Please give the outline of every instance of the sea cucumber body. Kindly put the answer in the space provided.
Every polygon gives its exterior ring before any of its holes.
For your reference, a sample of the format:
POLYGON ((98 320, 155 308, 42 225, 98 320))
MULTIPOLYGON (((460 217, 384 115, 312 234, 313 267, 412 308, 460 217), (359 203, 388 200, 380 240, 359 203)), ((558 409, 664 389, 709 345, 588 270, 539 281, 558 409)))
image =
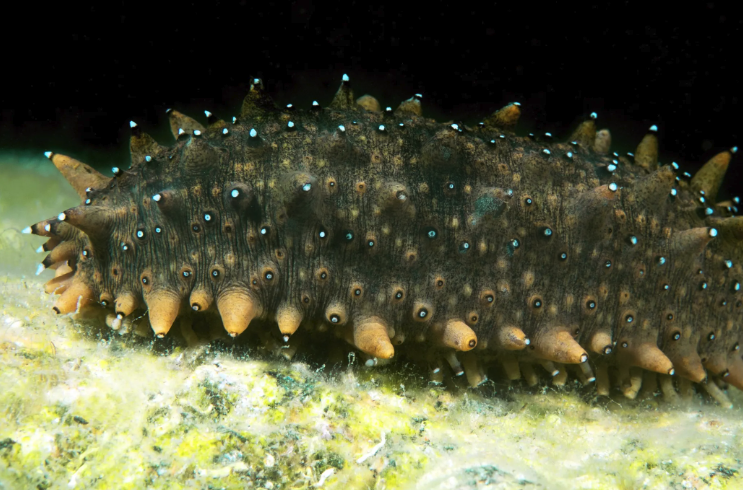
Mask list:
POLYGON ((731 152, 723 152, 690 182, 676 178, 673 167, 657 165, 657 143, 651 131, 632 158, 609 154, 606 131, 597 133, 592 118, 581 125, 568 143, 548 137, 517 137, 512 131, 519 105, 508 105, 476 128, 422 118, 418 99, 407 100, 396 110, 379 111, 366 99, 367 110, 355 103, 348 82, 343 83, 331 106, 301 111, 276 109, 256 82, 234 124, 210 119, 206 127, 173 110, 170 117, 176 144, 161 147, 134 124, 131 167, 109 180, 83 164, 57 154, 50 157, 80 192, 84 203, 32 228, 35 233, 50 236, 50 254, 43 265, 59 268, 50 290, 63 293, 56 307, 63 314, 83 304, 102 303, 111 309, 109 322, 116 327, 136 311, 147 308, 155 335, 166 335, 176 320, 214 310, 232 337, 241 334, 255 318, 278 323, 272 334, 289 339, 296 331, 330 331, 373 358, 391 358, 397 350, 435 365, 445 358, 456 374, 465 371, 472 385, 482 381, 485 363, 498 363, 513 380, 523 374, 531 381, 531 364, 540 364, 553 374, 568 363, 585 382, 599 376, 599 391, 606 389, 608 367, 627 396, 635 396, 644 372, 679 377, 702 383, 708 375, 741 387, 743 366, 740 356, 741 292, 740 224, 728 205, 715 206, 714 199, 731 152))

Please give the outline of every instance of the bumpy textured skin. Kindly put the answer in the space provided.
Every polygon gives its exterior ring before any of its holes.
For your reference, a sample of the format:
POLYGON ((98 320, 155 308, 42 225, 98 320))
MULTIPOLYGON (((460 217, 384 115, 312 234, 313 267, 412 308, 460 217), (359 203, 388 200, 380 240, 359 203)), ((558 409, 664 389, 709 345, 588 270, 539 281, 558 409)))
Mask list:
POLYGON ((109 179, 67 156, 49 155, 85 200, 81 205, 29 228, 33 233, 50 237, 44 266, 58 269, 46 289, 62 294, 55 307, 60 314, 98 303, 112 310, 108 320, 114 328, 146 308, 155 334, 165 336, 177 319, 216 310, 231 336, 242 333, 253 319, 275 322, 270 333, 286 341, 297 331, 336 333, 371 358, 388 359, 397 353, 430 362, 433 379, 441 379, 440 358, 475 385, 483 380, 486 366, 500 365, 509 378, 536 382, 532 364, 544 367, 557 384, 564 383, 567 364, 584 383, 596 379, 598 392, 607 395, 610 382, 633 398, 643 382, 672 396, 674 378, 699 383, 713 397, 724 404, 726 382, 743 388, 743 362, 741 358, 741 219, 731 216, 738 202, 713 203, 733 149, 714 158, 690 182, 677 178, 672 167, 657 165, 657 142, 653 131, 641 142, 633 159, 609 154, 609 131, 596 131, 592 118, 582 124, 567 143, 516 135, 511 131, 519 116, 519 104, 510 104, 474 128, 422 118, 418 98, 407 100, 396 110, 379 111, 379 103, 369 95, 355 102, 349 82, 343 82, 330 107, 301 111, 277 109, 256 79, 234 124, 209 118, 207 127, 177 112, 169 111, 176 145, 162 147, 133 124, 131 168, 109 179))

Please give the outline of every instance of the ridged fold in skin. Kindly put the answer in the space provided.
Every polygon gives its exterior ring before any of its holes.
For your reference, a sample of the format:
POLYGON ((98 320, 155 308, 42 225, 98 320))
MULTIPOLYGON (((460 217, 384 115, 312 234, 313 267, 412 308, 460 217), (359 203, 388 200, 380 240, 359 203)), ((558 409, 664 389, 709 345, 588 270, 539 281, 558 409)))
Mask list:
POLYGON ((678 165, 658 166, 658 127, 652 126, 631 157, 612 153, 610 131, 597 129, 595 114, 579 125, 565 143, 548 134, 523 137, 513 133, 522 111, 519 102, 510 103, 476 124, 440 123, 424 118, 420 94, 386 108, 373 96, 356 97, 346 76, 329 104, 278 108, 259 79, 253 79, 238 116, 225 121, 206 111, 206 125, 174 109, 167 112, 175 144, 162 146, 131 121, 131 168, 121 164, 110 178, 74 158, 51 152, 46 154, 78 193, 83 203, 23 230, 48 239, 39 249, 48 253, 38 270, 57 269, 45 289, 60 295, 54 307, 61 314, 89 308, 110 308, 107 323, 118 331, 147 314, 155 336, 166 336, 181 316, 187 326, 201 315, 236 338, 254 321, 258 336, 267 344, 295 348, 308 338, 320 344, 340 338, 375 360, 408 358, 430 364, 434 382, 443 379, 442 367, 474 386, 483 382, 490 363, 499 366, 508 379, 538 384, 540 375, 561 386, 574 374, 584 384, 595 382, 599 395, 609 395, 616 377, 625 396, 633 398, 658 389, 673 398, 675 375, 723 403, 726 397, 716 384, 741 387, 743 372, 740 347, 743 318, 743 218, 737 217, 739 198, 715 202, 735 148, 714 155, 690 181, 677 175, 678 165))

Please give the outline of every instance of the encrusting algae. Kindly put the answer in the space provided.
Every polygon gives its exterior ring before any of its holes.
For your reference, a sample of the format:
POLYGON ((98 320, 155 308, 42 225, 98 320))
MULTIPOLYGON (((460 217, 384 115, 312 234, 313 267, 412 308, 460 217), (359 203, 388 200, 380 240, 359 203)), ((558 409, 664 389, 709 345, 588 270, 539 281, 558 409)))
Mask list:
MULTIPOLYGON (((610 153, 609 131, 596 131, 593 114, 565 143, 512 133, 521 109, 512 103, 474 127, 423 119, 418 95, 387 111, 368 95, 355 102, 346 76, 329 107, 277 109, 257 79, 232 125, 207 114, 207 126, 170 109, 174 148, 161 147, 132 122, 132 167, 109 178, 73 158, 46 152, 83 201, 77 208, 61 193, 52 204, 30 194, 3 203, 4 304, 1 328, 3 425, 0 431, 1 482, 13 487, 136 488, 309 488, 735 488, 740 486, 740 408, 741 394, 727 387, 743 385, 743 361, 740 356, 740 228, 736 201, 715 203, 716 193, 735 148, 715 156, 690 182, 676 176, 674 166, 658 166, 655 127, 628 158, 610 153), (56 215, 23 230, 48 238, 39 251, 48 253, 38 270, 55 269, 55 277, 43 286, 22 276, 29 246, 18 233, 30 216, 56 215), (50 313, 43 291, 61 294, 50 313)), ((51 176, 17 166, 13 193, 24 182, 37 189, 40 177, 59 185, 51 176)))

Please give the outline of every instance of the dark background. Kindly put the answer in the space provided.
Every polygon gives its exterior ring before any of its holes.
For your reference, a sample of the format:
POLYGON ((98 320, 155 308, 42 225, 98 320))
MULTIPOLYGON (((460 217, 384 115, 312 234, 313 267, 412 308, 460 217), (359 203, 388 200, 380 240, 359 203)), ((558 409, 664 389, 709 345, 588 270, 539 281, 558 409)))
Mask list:
MULTIPOLYGON (((117 0, 84 7, 62 2, 50 7, 35 3, 17 4, 18 14, 4 13, 2 67, 0 78, 0 143, 2 149, 63 152, 104 169, 128 163, 128 121, 133 119, 162 142, 172 142, 164 110, 171 106, 202 120, 206 108, 225 120, 237 114, 252 77, 263 77, 268 91, 279 103, 308 107, 313 100, 329 103, 344 72, 350 75, 356 96, 371 92, 384 105, 394 106, 417 91, 424 95, 424 114, 439 119, 473 123, 510 101, 520 101, 525 109, 517 132, 548 131, 563 139, 592 110, 599 114, 598 126, 612 129, 614 151, 633 151, 649 125, 658 124, 662 162, 676 161, 692 172, 716 152, 743 143, 739 96, 743 21, 720 1, 659 9, 648 2, 603 2, 593 6, 576 3, 498 2, 481 6, 474 2, 425 2, 415 9, 402 2, 370 5, 366 2, 313 2, 304 0, 290 3, 233 2, 131 3, 117 0)), ((727 193, 743 192, 740 155, 728 170, 727 193)))

